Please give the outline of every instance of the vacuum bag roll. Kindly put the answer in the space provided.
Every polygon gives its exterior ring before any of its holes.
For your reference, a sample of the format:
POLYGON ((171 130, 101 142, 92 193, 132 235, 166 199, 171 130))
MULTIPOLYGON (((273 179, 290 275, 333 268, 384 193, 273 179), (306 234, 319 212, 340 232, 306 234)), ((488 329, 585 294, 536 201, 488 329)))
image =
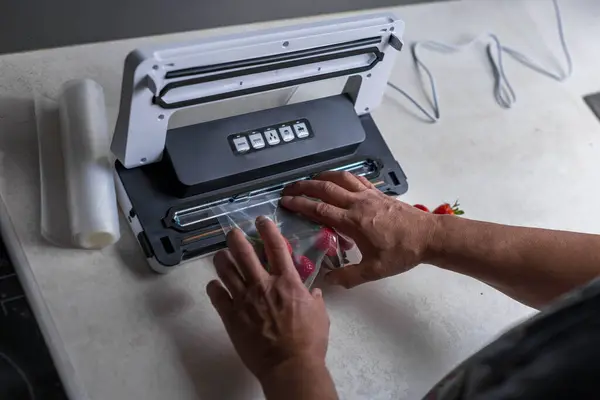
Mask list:
POLYGON ((70 231, 68 210, 66 206, 67 200, 64 166, 64 160, 62 148, 58 107, 58 101, 39 91, 34 91, 34 102, 37 130, 40 179, 40 198, 41 204, 40 217, 41 233, 44 238, 54 245, 62 247, 72 247, 72 239, 70 231))
POLYGON ((118 240, 120 235, 115 190, 109 152, 109 139, 103 89, 99 84, 91 79, 69 81, 64 84, 59 101, 59 111, 67 193, 67 204, 73 244, 80 247, 90 249, 99 249, 114 243, 118 240))

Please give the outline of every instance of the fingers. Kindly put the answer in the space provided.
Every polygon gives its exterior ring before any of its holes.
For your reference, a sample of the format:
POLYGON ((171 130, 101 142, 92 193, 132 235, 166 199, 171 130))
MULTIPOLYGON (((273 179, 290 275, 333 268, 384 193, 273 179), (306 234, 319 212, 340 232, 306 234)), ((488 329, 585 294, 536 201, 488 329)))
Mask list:
POLYGON ((232 299, 227 291, 223 286, 218 280, 214 280, 209 282, 206 288, 206 290, 211 302, 225 325, 228 325, 228 320, 233 308, 233 304, 232 299))
POLYGON ((368 189, 376 189, 375 185, 368 180, 368 179, 363 176, 357 176, 357 179, 360 180, 363 185, 368 189))
POLYGON ((316 288, 312 290, 311 289, 311 294, 313 297, 314 298, 318 300, 322 299, 322 293, 321 289, 316 288))
POLYGON ((256 223, 256 227, 264 243, 268 261, 273 274, 281 275, 287 273, 294 272, 294 268, 293 263, 286 239, 283 236, 274 222, 263 216, 257 218, 256 223))
POLYGON ((342 268, 331 271, 325 277, 327 282, 334 285, 339 285, 348 289, 367 282, 378 280, 384 277, 380 272, 380 268, 375 264, 361 263, 356 265, 349 265, 342 268))
POLYGON ((227 236, 227 245, 231 253, 243 276, 250 286, 261 282, 268 277, 268 273, 264 269, 254 249, 241 231, 237 228, 230 231, 227 236))
POLYGON ((232 256, 228 250, 222 250, 217 253, 214 258, 214 262, 217 274, 227 289, 231 294, 232 297, 239 297, 245 290, 243 279, 234 263, 232 256))
POLYGON ((359 192, 363 191, 369 187, 361 180, 356 176, 348 172, 334 171, 327 171, 318 175, 315 180, 332 182, 340 187, 345 189, 351 192, 359 192))
POLYGON ((283 192, 283 196, 305 196, 320 200, 331 205, 343 208, 348 208, 352 203, 354 201, 352 193, 333 182, 321 180, 305 180, 303 181, 296 182, 286 187, 283 192))
POLYGON ((300 214, 315 222, 342 230, 345 223, 345 210, 330 204, 323 202, 319 202, 305 197, 297 196, 285 196, 280 199, 280 204, 289 210, 300 214))

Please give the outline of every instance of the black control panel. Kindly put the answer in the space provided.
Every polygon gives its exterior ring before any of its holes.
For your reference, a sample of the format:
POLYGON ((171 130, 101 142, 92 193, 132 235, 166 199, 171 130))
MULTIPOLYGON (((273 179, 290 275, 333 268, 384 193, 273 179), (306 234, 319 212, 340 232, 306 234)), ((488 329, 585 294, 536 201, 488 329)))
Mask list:
POLYGON ((227 188, 269 176, 313 166, 343 156, 350 156, 365 139, 365 132, 355 111, 353 103, 344 94, 325 98, 273 108, 169 130, 167 134, 163 160, 166 164, 163 171, 173 171, 168 184, 181 198, 227 188))

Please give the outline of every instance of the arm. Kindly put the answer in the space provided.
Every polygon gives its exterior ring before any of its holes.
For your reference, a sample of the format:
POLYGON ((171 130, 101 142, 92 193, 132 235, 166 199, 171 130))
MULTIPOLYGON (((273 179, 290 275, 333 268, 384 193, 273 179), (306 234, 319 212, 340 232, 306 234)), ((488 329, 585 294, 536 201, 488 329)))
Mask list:
POLYGON ((569 232, 507 226, 481 222, 450 216, 437 216, 437 227, 424 261, 434 265, 476 278, 493 286, 522 303, 537 307, 544 305, 564 293, 591 280, 600 274, 600 236, 569 232))
POLYGON ((214 261, 219 280, 211 281, 207 287, 207 292, 224 325, 235 348, 245 365, 258 379, 268 400, 337 400, 336 390, 325 364, 325 358, 328 345, 329 321, 321 291, 316 288, 310 293, 301 280, 295 268, 285 240, 274 223, 266 218, 258 218, 256 226, 264 244, 267 258, 271 267, 269 273, 263 268, 256 253, 241 231, 234 229, 227 236, 228 249, 217 253, 214 261))
POLYGON ((324 361, 312 360, 297 362, 294 361, 281 365, 270 374, 261 379, 261 383, 265 396, 269 400, 275 400, 279 399, 292 400, 337 400, 338 398, 332 379, 325 365, 324 361))
POLYGON ((367 282, 402 273, 424 262, 477 278, 491 285, 517 300, 534 307, 544 305, 564 293, 600 275, 600 236, 529 228, 512 227, 469 220, 452 216, 440 216, 423 212, 379 192, 366 179, 339 172, 323 173, 317 180, 297 182, 286 189, 282 205, 309 218, 332 227, 355 241, 363 256, 361 264, 348 266, 328 273, 327 280, 348 288, 367 282))

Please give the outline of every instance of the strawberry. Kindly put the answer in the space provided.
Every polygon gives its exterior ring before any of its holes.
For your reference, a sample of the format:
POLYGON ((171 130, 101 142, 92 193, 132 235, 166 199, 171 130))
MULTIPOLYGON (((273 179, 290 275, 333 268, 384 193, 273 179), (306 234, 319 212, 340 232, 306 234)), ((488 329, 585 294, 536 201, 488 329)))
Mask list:
POLYGON ((464 211, 459 208, 459 204, 457 200, 452 206, 448 203, 441 204, 441 205, 436 208, 433 212, 435 214, 459 215, 463 215, 464 211))
POLYGON ((416 204, 412 206, 414 207, 425 212, 430 212, 430 210, 425 206, 421 204, 416 204))
POLYGON ((298 260, 294 262, 296 268, 303 282, 310 277, 315 270, 315 265, 309 258, 305 256, 301 256, 298 260))
POLYGON ((337 255, 337 235, 331 228, 325 227, 319 231, 319 235, 315 243, 315 246, 318 250, 325 251, 325 254, 329 256, 333 256, 337 255))

